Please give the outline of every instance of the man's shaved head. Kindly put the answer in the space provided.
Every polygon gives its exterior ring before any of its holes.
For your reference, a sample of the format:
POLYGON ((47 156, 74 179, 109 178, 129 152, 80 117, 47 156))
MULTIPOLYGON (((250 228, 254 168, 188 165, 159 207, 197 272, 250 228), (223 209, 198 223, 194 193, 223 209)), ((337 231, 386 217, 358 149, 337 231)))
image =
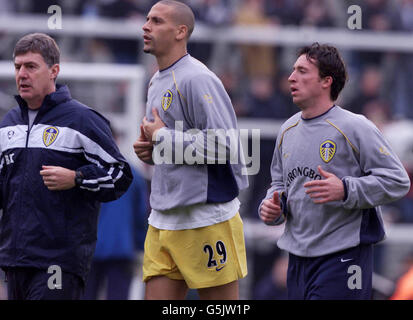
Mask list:
POLYGON ((187 38, 189 39, 194 29, 195 19, 194 14, 191 8, 187 5, 181 2, 172 0, 161 0, 156 4, 160 4, 172 7, 172 13, 171 11, 173 21, 178 25, 183 25, 187 26, 188 30, 188 33, 187 38))

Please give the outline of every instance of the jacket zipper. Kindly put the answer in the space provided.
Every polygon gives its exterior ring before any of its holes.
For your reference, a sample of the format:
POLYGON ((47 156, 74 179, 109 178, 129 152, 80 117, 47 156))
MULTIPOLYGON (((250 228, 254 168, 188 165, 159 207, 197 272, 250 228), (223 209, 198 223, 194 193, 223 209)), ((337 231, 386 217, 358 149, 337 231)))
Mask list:
MULTIPOLYGON (((27 164, 27 156, 28 142, 31 129, 28 123, 28 127, 27 131, 25 149, 23 153, 24 157, 24 166, 22 167, 26 168, 27 164)), ((19 232, 15 232, 14 235, 14 245, 13 247, 15 248, 14 253, 14 262, 17 263, 17 254, 18 252, 17 247, 17 243, 19 232)), ((20 226, 20 221, 22 220, 23 210, 22 211, 23 203, 23 197, 22 197, 20 202, 20 206, 19 215, 17 221, 17 226, 20 226)), ((21 183, 20 188, 20 194, 24 194, 24 190, 26 178, 27 170, 24 170, 23 183, 21 183)))

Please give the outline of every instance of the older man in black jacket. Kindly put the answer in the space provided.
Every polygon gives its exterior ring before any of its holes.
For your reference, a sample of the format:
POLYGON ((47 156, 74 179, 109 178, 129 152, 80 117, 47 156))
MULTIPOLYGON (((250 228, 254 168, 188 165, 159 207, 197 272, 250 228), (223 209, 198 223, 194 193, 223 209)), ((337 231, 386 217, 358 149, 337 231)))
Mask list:
POLYGON ((108 121, 100 114, 72 98, 67 86, 55 85, 59 70, 59 48, 53 39, 44 34, 35 33, 24 36, 17 43, 14 52, 15 78, 19 95, 15 97, 19 105, 7 113, 0 123, 0 143, 1 159, 0 170, 1 194, 0 203, 3 213, 0 223, 0 265, 6 273, 9 299, 80 299, 95 249, 97 222, 100 203, 117 199, 125 192, 131 183, 132 177, 129 165, 119 151, 113 138, 108 121))

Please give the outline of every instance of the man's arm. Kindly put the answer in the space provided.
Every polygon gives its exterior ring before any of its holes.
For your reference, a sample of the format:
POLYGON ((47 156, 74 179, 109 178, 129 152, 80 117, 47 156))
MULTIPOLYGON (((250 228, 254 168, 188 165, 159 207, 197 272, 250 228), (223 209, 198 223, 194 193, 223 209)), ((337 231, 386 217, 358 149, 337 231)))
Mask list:
POLYGON ((40 172, 46 186, 51 190, 65 190, 76 187, 88 193, 87 197, 91 197, 98 201, 105 202, 118 199, 128 188, 132 180, 132 173, 129 165, 121 154, 115 142, 108 124, 103 118, 92 111, 83 117, 85 129, 87 133, 82 140, 84 157, 88 163, 74 170, 53 166, 44 166, 40 172), (81 178, 75 186, 75 171, 80 172, 81 178))
POLYGON ((275 191, 271 199, 267 199, 263 200, 260 206, 259 213, 259 215, 262 221, 266 224, 271 225, 275 225, 283 222, 284 221, 280 222, 281 220, 282 213, 280 203, 279 195, 277 191, 275 191))
POLYGON ((102 117, 98 116, 92 110, 92 115, 84 120, 89 129, 92 141, 99 141, 94 145, 86 145, 84 153, 86 158, 91 163, 76 169, 82 174, 83 179, 77 187, 88 192, 88 196, 95 197, 96 200, 103 202, 111 201, 118 199, 127 190, 133 179, 130 166, 120 152, 118 147, 114 139, 108 123, 102 117))
POLYGON ((76 171, 57 166, 44 166, 43 164, 40 174, 42 177, 44 183, 47 188, 52 191, 63 190, 67 190, 75 187, 75 179, 76 171))
MULTIPOLYGON (((152 158, 153 148, 153 144, 152 139, 148 139, 144 131, 144 127, 142 124, 140 127, 140 135, 136 142, 133 145, 134 150, 139 159, 144 162, 148 164, 152 165, 154 164, 152 158)), ((152 137, 152 132, 148 133, 149 136, 152 137)), ((146 120, 145 118, 144 121, 146 120)))
POLYGON ((365 119, 360 123, 352 124, 356 133, 353 139, 359 151, 359 162, 360 168, 363 174, 359 177, 351 176, 346 176, 342 178, 347 190, 347 196, 343 204, 346 209, 351 209, 355 208, 364 209, 386 204, 397 200, 406 195, 410 187, 410 182, 409 177, 402 164, 380 132, 370 121, 365 119))
POLYGON ((322 178, 324 179, 320 180, 311 181, 304 184, 304 186, 306 189, 306 194, 308 194, 315 204, 322 204, 333 201, 344 201, 346 196, 346 189, 343 181, 336 176, 332 173, 323 170, 321 166, 318 166, 318 170, 322 178))
POLYGON ((283 171, 282 164, 280 140, 282 135, 281 129, 277 135, 271 167, 271 175, 272 179, 271 186, 268 190, 266 196, 262 201, 259 207, 258 212, 259 216, 264 223, 271 225, 278 225, 284 223, 287 212, 287 198, 285 190, 285 186, 283 180, 283 171))

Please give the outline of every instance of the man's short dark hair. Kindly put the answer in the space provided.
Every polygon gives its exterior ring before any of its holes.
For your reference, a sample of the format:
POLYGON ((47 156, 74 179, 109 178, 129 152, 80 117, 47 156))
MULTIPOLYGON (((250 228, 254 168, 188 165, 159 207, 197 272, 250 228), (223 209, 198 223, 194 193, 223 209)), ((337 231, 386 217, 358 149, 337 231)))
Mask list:
POLYGON ((346 68, 344 62, 337 49, 337 48, 325 44, 321 45, 318 43, 314 43, 310 46, 303 47, 299 51, 298 56, 305 55, 309 61, 314 60, 319 71, 320 78, 331 76, 333 80, 332 82, 330 96, 333 101, 337 100, 340 93, 344 87, 345 83, 347 80, 347 73, 346 68))
POLYGON ((43 58, 46 64, 51 67, 55 64, 59 64, 60 60, 60 52, 59 48, 54 39, 46 34, 42 33, 32 33, 24 36, 18 41, 14 49, 13 55, 13 59, 17 56, 31 52, 40 54, 43 58))
POLYGON ((187 39, 189 39, 194 29, 195 21, 194 13, 193 12, 191 8, 186 4, 185 3, 173 0, 162 0, 157 2, 157 3, 173 7, 173 17, 174 21, 178 24, 186 25, 188 29, 187 39))

